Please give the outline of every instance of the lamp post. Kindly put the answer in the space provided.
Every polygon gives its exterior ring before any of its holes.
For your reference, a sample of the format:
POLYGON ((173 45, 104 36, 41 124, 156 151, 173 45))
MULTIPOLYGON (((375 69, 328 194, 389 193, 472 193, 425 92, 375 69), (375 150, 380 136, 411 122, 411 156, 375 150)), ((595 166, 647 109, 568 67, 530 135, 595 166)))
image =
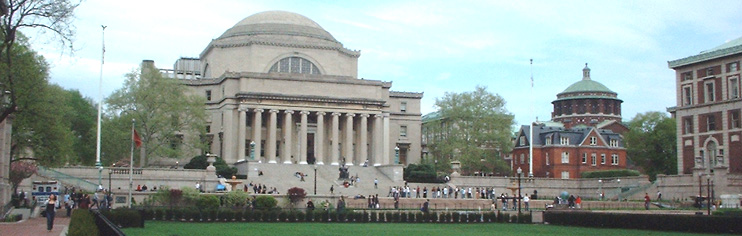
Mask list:
POLYGON ((599 200, 602 200, 603 197, 602 192, 602 186, 603 182, 602 179, 600 179, 598 180, 599 184, 599 188, 598 192, 599 200))
POLYGON ((517 170, 518 180, 518 195, 516 198, 518 202, 518 212, 520 216, 521 210, 521 180, 522 170, 519 166, 517 170))
POLYGON ((314 195, 317 195, 317 166, 315 163, 314 168, 314 195))
POLYGON ((619 201, 620 203, 621 189, 621 184, 620 186, 621 180, 619 179, 617 179, 618 184, 616 185, 618 185, 617 190, 617 201, 619 201))
POLYGON ((395 164, 399 164, 400 163, 399 156, 399 152, 400 150, 398 146, 395 146, 395 158, 394 162, 395 164))
POLYGON ((99 173, 98 178, 98 185, 96 191, 96 192, 102 189, 102 173, 103 169, 104 169, 102 165, 98 166, 99 173))
POLYGON ((710 185, 710 176, 707 176, 707 215, 711 216, 710 211, 711 196, 710 185))

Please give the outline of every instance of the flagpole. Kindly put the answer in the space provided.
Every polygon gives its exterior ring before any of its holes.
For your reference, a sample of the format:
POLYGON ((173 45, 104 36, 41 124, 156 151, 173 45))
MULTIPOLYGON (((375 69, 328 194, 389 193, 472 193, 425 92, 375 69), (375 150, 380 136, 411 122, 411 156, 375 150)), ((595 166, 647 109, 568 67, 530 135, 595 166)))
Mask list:
MULTIPOLYGON (((530 126, 529 124, 530 129, 529 148, 529 177, 533 177, 533 139, 534 141, 533 132, 533 126, 535 122, 530 122, 530 118, 529 117, 530 126)), ((532 66, 533 62, 533 59, 530 59, 531 82, 531 89, 530 93, 531 95, 531 117, 533 117, 533 91, 534 83, 532 66)))
POLYGON ((134 154, 135 138, 135 119, 132 119, 131 138, 131 149, 130 153, 129 174, 129 179, 128 200, 128 208, 132 208, 132 198, 133 178, 133 158, 134 154))
POLYGON ((97 115, 97 128, 96 161, 96 167, 99 171, 98 180, 98 187, 102 186, 102 171, 103 169, 101 161, 101 120, 102 94, 102 86, 103 70, 105 50, 104 31, 106 26, 101 25, 102 29, 102 51, 100 72, 99 85, 99 95, 97 115))

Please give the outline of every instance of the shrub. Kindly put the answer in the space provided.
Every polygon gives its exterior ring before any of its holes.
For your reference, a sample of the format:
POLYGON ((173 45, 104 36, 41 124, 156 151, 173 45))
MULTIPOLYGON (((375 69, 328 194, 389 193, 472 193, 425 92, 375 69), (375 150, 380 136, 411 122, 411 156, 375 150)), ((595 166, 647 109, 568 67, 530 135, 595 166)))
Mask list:
POLYGON ((459 223, 460 221, 460 213, 456 212, 453 212, 451 215, 451 217, 453 221, 453 223, 459 223))
POLYGON ((582 172, 581 177, 584 178, 611 178, 616 177, 635 176, 639 176, 640 174, 641 173, 635 170, 622 169, 620 170, 612 170, 592 171, 582 172))
POLYGON ((732 233, 737 234, 742 232, 742 224, 738 224, 742 218, 736 217, 705 216, 701 215, 681 215, 647 214, 608 213, 586 212, 570 212, 546 211, 544 214, 544 221, 551 224, 562 225, 588 227, 615 228, 653 230, 689 232, 708 233, 732 233))
POLYGON ((742 210, 741 210, 738 208, 721 208, 717 210, 713 212, 712 211, 712 215, 717 216, 727 216, 742 217, 742 210))
POLYGON ((390 223, 388 222, 392 222, 392 212, 386 212, 385 215, 385 222, 390 223))
POLYGON ((287 219, 288 215, 285 211, 281 211, 278 215, 278 222, 285 222, 289 221, 287 219))
POLYGON ((307 218, 308 214, 306 214, 303 212, 299 212, 301 211, 297 212, 296 211, 295 218, 296 216, 296 221, 301 222, 305 222, 307 221, 306 216, 307 218))
POLYGON ((145 211, 143 210, 137 210, 122 208, 117 209, 113 209, 108 211, 101 211, 102 214, 113 223, 119 227, 122 228, 136 227, 140 228, 144 227, 144 220, 143 215, 145 211))
POLYGON ((377 222, 378 220, 378 212, 374 211, 370 212, 370 218, 369 222, 377 222))
POLYGON ((288 190, 288 196, 291 203, 291 204, 295 204, 302 201, 306 196, 307 195, 304 189, 302 188, 297 187, 293 187, 288 190))
POLYGON ((409 214, 407 212, 403 212, 401 213, 400 214, 400 222, 402 222, 406 223, 410 221, 409 218, 409 214))
POLYGON ((423 223, 425 218, 425 215, 423 213, 419 212, 415 214, 416 222, 419 223, 423 223))
POLYGON ((238 208, 242 208, 246 206, 248 201, 249 196, 246 192, 240 191, 231 191, 223 195, 224 196, 223 200, 224 206, 238 208))
POLYGON ((256 206, 254 206, 258 209, 271 209, 277 206, 277 201, 274 197, 270 196, 258 196, 255 201, 256 202, 256 206))
POLYGON ((75 209, 72 213, 69 226, 68 233, 67 235, 74 236, 94 236, 99 235, 99 230, 95 222, 95 219, 93 215, 89 210, 85 209, 75 209))
POLYGON ((428 183, 440 183, 445 182, 437 178, 434 168, 431 164, 409 164, 407 168, 405 168, 403 173, 404 180, 409 182, 428 183))
MULTIPOLYGON (((231 178, 237 171, 237 169, 228 165, 221 157, 216 157, 216 161, 212 164, 216 167, 216 173, 226 178, 231 178)), ((184 167, 184 169, 198 169, 202 170, 207 169, 205 168, 209 166, 206 155, 200 155, 191 159, 184 167)))
POLYGON ((205 210, 210 210, 215 209, 219 207, 219 200, 217 196, 211 195, 201 195, 197 201, 196 204, 197 208, 205 210))

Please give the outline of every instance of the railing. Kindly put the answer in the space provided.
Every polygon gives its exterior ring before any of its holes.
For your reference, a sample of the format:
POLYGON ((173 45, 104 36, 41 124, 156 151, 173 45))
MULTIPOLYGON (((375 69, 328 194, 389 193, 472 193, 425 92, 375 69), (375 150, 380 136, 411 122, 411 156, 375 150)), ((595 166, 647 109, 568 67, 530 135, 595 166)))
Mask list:
POLYGON ((97 190, 97 185, 93 183, 83 179, 66 174, 60 172, 52 169, 41 166, 38 166, 37 174, 48 178, 55 179, 61 182, 61 184, 68 185, 76 186, 87 191, 93 192, 97 190))
MULTIPOLYGON (((109 171, 113 174, 117 174, 128 175, 129 173, 129 169, 127 168, 109 168, 109 171)), ((141 168, 136 168, 138 169, 133 169, 132 174, 135 175, 142 175, 142 171, 143 172, 141 168)))
POLYGON ((97 209, 93 210, 89 210, 94 214, 95 219, 95 223, 97 226, 99 231, 99 235, 104 235, 108 236, 115 235, 125 236, 125 233, 115 224, 108 219, 98 210, 97 209))
POLYGON ((5 204, 6 205, 2 206, 2 210, 0 212, 0 219, 2 219, 4 218, 12 211, 13 207, 12 200, 5 204))

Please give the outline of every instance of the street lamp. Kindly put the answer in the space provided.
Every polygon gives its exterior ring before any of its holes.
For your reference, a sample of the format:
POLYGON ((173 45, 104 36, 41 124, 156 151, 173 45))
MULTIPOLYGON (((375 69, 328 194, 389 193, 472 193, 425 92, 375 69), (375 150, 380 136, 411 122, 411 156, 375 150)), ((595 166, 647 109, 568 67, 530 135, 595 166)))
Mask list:
POLYGON ((598 180, 599 184, 599 191, 598 189, 599 200, 603 201, 601 200, 603 200, 602 187, 603 182, 602 179, 600 179, 598 180))
POLYGON ((314 167, 314 195, 317 195, 317 166, 316 164, 312 167, 314 167))
POLYGON ((102 165, 99 165, 98 168, 99 172, 98 179, 98 184, 96 192, 97 191, 98 191, 102 189, 102 173, 103 169, 104 169, 102 165))
POLYGON ((517 170, 518 180, 518 195, 516 198, 518 202, 518 212, 520 215, 521 211, 521 180, 522 170, 519 166, 517 170))
POLYGON ((621 184, 620 186, 621 180, 619 179, 617 179, 618 184, 617 191, 618 189, 617 194, 617 201, 619 201, 620 203, 621 189, 621 184))
POLYGON ((394 162, 395 164, 399 164, 400 162, 399 158, 399 154, 400 148, 397 146, 395 146, 395 158, 394 162))

